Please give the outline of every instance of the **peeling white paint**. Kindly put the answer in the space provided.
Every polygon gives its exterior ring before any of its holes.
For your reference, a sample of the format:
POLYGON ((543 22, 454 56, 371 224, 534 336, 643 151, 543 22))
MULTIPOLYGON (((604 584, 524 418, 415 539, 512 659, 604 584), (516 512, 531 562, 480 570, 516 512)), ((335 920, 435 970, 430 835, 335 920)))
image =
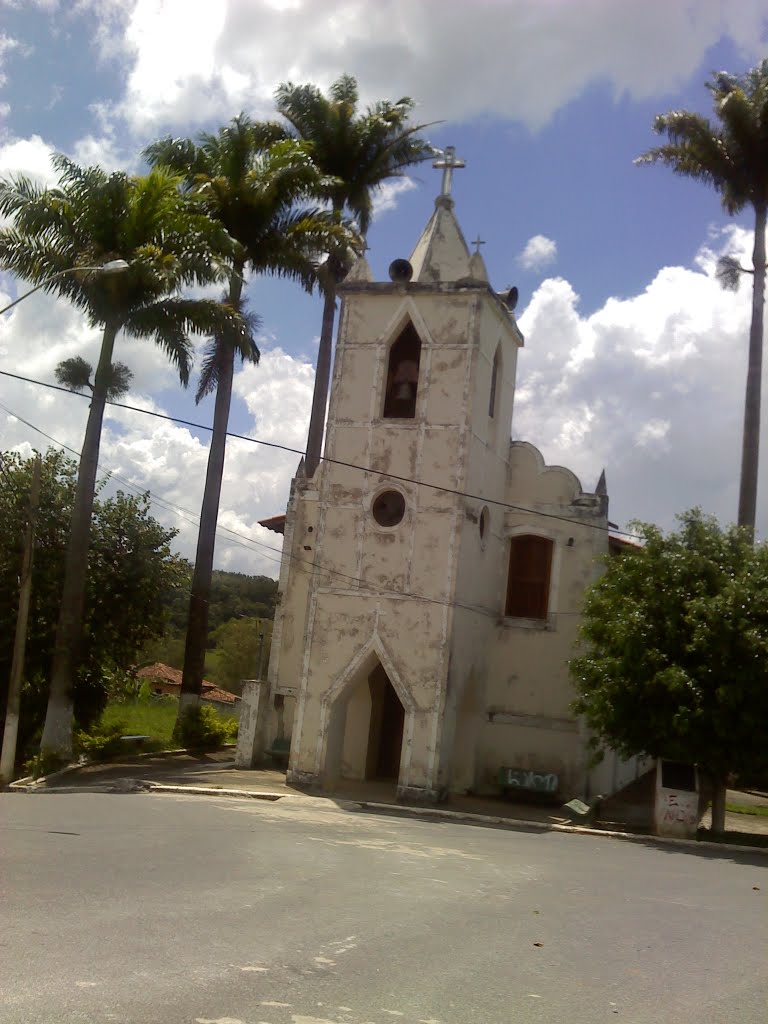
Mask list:
MULTIPOLYGON (((417 248, 418 270, 411 285, 354 281, 343 287, 325 450, 327 458, 309 481, 300 474, 294 482, 288 512, 269 682, 273 692, 296 695, 288 777, 298 783, 333 787, 339 775, 366 777, 372 701, 364 702, 370 675, 382 666, 405 711, 397 791, 402 799, 436 800, 448 791, 494 786, 501 766, 554 772, 568 791, 583 788, 586 762, 585 737, 577 730, 551 729, 547 723, 571 718, 568 667, 585 587, 594 579, 594 556, 607 550, 607 508, 602 499, 583 493, 576 477, 564 467, 546 467, 534 446, 510 441, 518 350, 523 341, 513 315, 486 283, 470 277, 468 252, 452 210, 439 208, 417 248), (512 534, 545 531, 554 540, 549 617, 540 623, 505 619, 506 570, 512 534), (413 325, 422 343, 415 417, 403 420, 382 417, 390 347, 407 322, 413 325), (400 489, 406 501, 406 515, 394 529, 381 529, 371 516, 371 502, 381 489, 400 489), (500 368, 494 410, 489 412, 490 385, 497 354, 500 368), (482 504, 489 509, 484 536, 479 536, 477 513, 482 504), (429 481, 446 489, 439 491, 407 481, 429 481), (515 718, 493 720, 492 708, 515 718), (323 568, 311 573, 304 564, 309 560, 323 568)), ((266 743, 274 739, 277 718, 266 701, 266 743)))

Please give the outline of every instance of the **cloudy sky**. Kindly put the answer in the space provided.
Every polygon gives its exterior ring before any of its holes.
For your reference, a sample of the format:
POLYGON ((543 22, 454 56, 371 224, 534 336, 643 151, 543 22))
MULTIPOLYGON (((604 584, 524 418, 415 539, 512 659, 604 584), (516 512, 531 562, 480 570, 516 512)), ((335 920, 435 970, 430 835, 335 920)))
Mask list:
MULTIPOLYGON (((633 158, 654 143, 653 114, 676 107, 709 110, 703 84, 712 70, 742 71, 768 54, 768 17, 762 0, 400 0, 0 0, 0 175, 20 171, 50 181, 50 153, 60 150, 85 163, 139 171, 142 146, 160 135, 213 130, 241 110, 268 116, 276 83, 312 81, 324 87, 344 71, 357 75, 365 102, 411 95, 435 145, 454 144, 468 166, 455 174, 456 211, 467 237, 485 239, 483 253, 495 287, 520 287, 519 320, 527 341, 521 357, 513 435, 537 443, 548 462, 570 465, 590 491, 605 466, 613 519, 623 525, 635 517, 672 525, 675 512, 698 504, 729 522, 735 515, 749 307, 748 283, 738 295, 721 292, 714 278, 715 257, 724 251, 751 253, 751 219, 725 217, 714 194, 661 168, 633 167, 633 158)), ((237 374, 231 430, 301 449, 305 440, 320 314, 319 301, 263 278, 249 283, 250 304, 263 317, 262 362, 237 374)), ((102 467, 154 495, 158 516, 180 528, 179 550, 192 555, 207 452, 207 434, 133 412, 109 412, 102 447, 102 467)), ((297 457, 242 440, 229 446, 217 554, 219 567, 276 575, 280 539, 256 525, 258 519, 282 511, 297 457)), ((95 357, 96 337, 65 304, 37 295, 0 319, 0 369, 52 382, 55 363, 73 354, 95 357)), ((79 450, 86 407, 84 400, 0 378, 0 444, 3 448, 47 445, 39 430, 79 450)), ((371 265, 380 279, 393 257, 408 256, 431 211, 440 176, 428 167, 383 192, 369 241, 371 265)), ((196 407, 150 343, 124 342, 116 353, 136 374, 130 401, 144 408, 210 424, 212 399, 196 407)), ((760 498, 760 531, 767 531, 768 468, 764 459, 760 498)), ((0 274, 0 307, 17 295, 17 282, 0 274)))

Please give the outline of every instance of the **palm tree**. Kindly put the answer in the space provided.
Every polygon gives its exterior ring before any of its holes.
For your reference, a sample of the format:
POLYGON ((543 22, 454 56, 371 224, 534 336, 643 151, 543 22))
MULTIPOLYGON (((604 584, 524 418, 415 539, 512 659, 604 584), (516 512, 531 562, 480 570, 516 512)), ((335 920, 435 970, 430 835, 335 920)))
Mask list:
MULTIPOLYGON (((91 522, 105 400, 117 381, 112 356, 118 333, 155 341, 177 368, 182 385, 188 382, 191 350, 189 332, 231 337, 244 346, 250 344, 250 330, 235 310, 212 300, 181 298, 181 286, 209 283, 220 278, 220 262, 231 254, 232 244, 225 230, 194 208, 180 192, 178 178, 159 169, 144 177, 130 177, 122 173, 107 174, 99 168, 82 168, 60 155, 55 162, 61 179, 57 188, 41 189, 23 176, 0 181, 0 215, 11 218, 12 226, 0 231, 0 267, 71 301, 103 333, 80 462, 66 560, 60 615, 56 633, 49 699, 41 747, 64 759, 72 753, 72 689, 76 679, 82 634, 91 522), (118 275, 79 271, 77 267, 97 267, 118 258, 129 265, 118 275)), ((90 384, 89 366, 62 367, 68 383, 90 384)))
MULTIPOLYGON (((313 160, 321 172, 334 180, 324 195, 331 205, 334 218, 340 220, 345 210, 354 218, 363 236, 367 233, 371 219, 374 193, 389 179, 403 176, 407 168, 433 155, 432 146, 417 135, 427 126, 408 124, 415 103, 407 96, 394 103, 381 101, 359 114, 357 81, 352 75, 342 75, 330 88, 326 97, 313 85, 280 84, 276 92, 277 111, 288 121, 298 137, 311 144, 313 160)), ((330 374, 337 286, 349 269, 348 252, 331 249, 325 267, 325 295, 305 468, 308 478, 313 475, 321 457, 330 374)))
MULTIPOLYGON (((238 244, 229 271, 227 304, 240 309, 245 272, 278 275, 298 281, 309 292, 317 282, 317 257, 332 245, 347 246, 353 239, 342 225, 334 225, 328 214, 304 203, 307 198, 324 193, 332 184, 320 174, 311 159, 307 145, 288 137, 280 125, 255 122, 242 113, 216 134, 201 134, 198 145, 190 140, 166 138, 151 145, 144 153, 151 165, 163 165, 182 175, 189 193, 195 197, 209 217, 221 224, 238 244)), ((226 438, 231 401, 235 356, 258 363, 259 351, 252 341, 245 347, 232 344, 230 337, 215 337, 205 356, 196 401, 215 391, 214 421, 200 521, 186 638, 178 726, 189 708, 199 703, 207 642, 208 616, 216 531, 224 466, 226 438)))
MULTIPOLYGON (((717 274, 724 287, 737 289, 741 273, 752 273, 752 304, 743 430, 738 513, 738 523, 754 538, 756 515, 760 430, 764 303, 766 264, 765 236, 768 207, 768 59, 740 77, 720 72, 706 86, 711 94, 716 124, 697 113, 684 110, 670 112, 655 119, 654 131, 667 136, 668 142, 643 154, 637 163, 664 163, 676 173, 704 182, 720 193, 723 207, 729 215, 735 215, 750 205, 754 211, 755 223, 752 269, 744 268, 730 255, 720 260, 717 274)), ((714 780, 712 811, 712 829, 723 832, 725 824, 726 780, 714 780)))
POLYGON ((663 163, 679 174, 699 180, 711 186, 721 195, 723 207, 731 216, 750 206, 754 209, 755 227, 752 269, 743 268, 731 257, 722 258, 718 268, 718 276, 725 287, 737 289, 741 272, 753 274, 752 305, 743 432, 738 514, 738 523, 754 536, 757 497, 761 394, 764 301, 766 263, 765 246, 766 217, 768 210, 768 59, 741 77, 719 72, 706 86, 711 94, 716 124, 699 114, 684 110, 670 112, 655 119, 653 130, 668 137, 668 142, 643 154, 637 163, 663 163))

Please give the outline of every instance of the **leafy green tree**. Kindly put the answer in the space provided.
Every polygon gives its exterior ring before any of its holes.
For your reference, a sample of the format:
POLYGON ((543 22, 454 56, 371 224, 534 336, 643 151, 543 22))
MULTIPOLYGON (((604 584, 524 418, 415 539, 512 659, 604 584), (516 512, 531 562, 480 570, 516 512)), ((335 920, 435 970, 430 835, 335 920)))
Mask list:
POLYGON ((752 275, 752 305, 745 404, 739 498, 738 523, 754 533, 756 513, 759 455, 764 306, 766 262, 765 236, 768 207, 768 59, 740 77, 720 72, 706 86, 711 95, 716 122, 688 110, 673 111, 655 118, 654 130, 668 139, 668 143, 651 149, 638 159, 637 163, 663 163, 677 173, 701 181, 720 193, 723 208, 732 216, 750 206, 754 212, 755 234, 751 269, 742 268, 732 256, 720 261, 718 272, 722 285, 735 289, 743 272, 752 275))
MULTIPOLYGON (((273 619, 277 590, 277 581, 269 577, 248 575, 239 573, 215 570, 212 575, 209 609, 207 648, 209 652, 216 646, 215 638, 220 627, 233 620, 273 619)), ((192 566, 184 562, 185 582, 184 587, 170 590, 164 600, 168 618, 167 628, 163 636, 147 645, 140 655, 140 663, 161 662, 178 669, 183 667, 186 626, 192 577, 192 566)), ((210 667, 211 659, 206 658, 205 678, 224 684, 210 667)))
POLYGON ((219 627, 212 635, 216 653, 215 670, 208 673, 210 678, 229 691, 240 695, 242 691, 242 680, 257 678, 261 662, 262 673, 266 675, 271 645, 272 621, 258 618, 233 618, 219 627))
MULTIPOLYGON (((255 122, 242 113, 216 134, 202 134, 198 145, 191 140, 166 138, 151 145, 144 154, 152 165, 168 167, 182 176, 189 193, 212 220, 221 225, 238 244, 229 268, 227 304, 240 309, 245 272, 272 274, 297 281, 309 292, 317 282, 318 256, 332 243, 346 244, 347 233, 332 224, 328 215, 305 202, 328 188, 328 182, 318 173, 305 144, 286 138, 279 125, 255 122)), ((180 721, 189 706, 199 702, 204 671, 215 538, 224 468, 226 437, 231 402, 235 355, 256 363, 260 355, 254 342, 245 347, 233 345, 229 336, 215 336, 203 363, 196 400, 215 392, 215 408, 190 601, 179 712, 180 721)))
POLYGON ((723 831, 727 775, 758 772, 768 764, 764 725, 768 719, 768 544, 752 547, 750 532, 739 527, 720 528, 715 519, 694 509, 679 516, 680 529, 667 535, 651 524, 635 524, 644 541, 643 549, 608 559, 604 573, 587 594, 581 631, 581 652, 571 663, 571 673, 578 695, 573 708, 584 717, 600 741, 628 757, 643 754, 697 763, 714 781, 713 830, 723 831))
MULTIPOLYGON (((330 88, 326 97, 315 85, 280 84, 276 93, 277 108, 299 138, 311 144, 312 159, 329 182, 322 195, 330 204, 334 218, 340 222, 345 211, 353 217, 364 236, 370 226, 374 194, 389 179, 403 176, 408 168, 432 155, 432 146, 417 134, 428 126, 409 124, 415 102, 406 96, 394 103, 387 101, 378 102, 362 113, 358 110, 359 97, 356 78, 343 74, 330 88)), ((306 473, 312 477, 321 457, 330 375, 337 286, 347 273, 350 265, 348 246, 329 247, 324 273, 324 304, 306 459, 306 473)))
MULTIPOLYGON (((73 689, 74 714, 80 727, 86 727, 99 717, 115 674, 126 672, 133 664, 140 648, 162 633, 166 623, 165 595, 185 585, 184 561, 171 553, 170 544, 177 531, 165 529, 150 515, 148 495, 130 496, 120 493, 94 500, 91 548, 84 605, 84 628, 80 662, 73 689)), ((19 749, 20 755, 42 728, 47 699, 47 684, 54 657, 54 636, 65 569, 69 525, 76 496, 77 462, 50 448, 43 457, 41 491, 34 560, 19 749)), ((0 489, 0 517, 5 527, 0 533, 0 715, 4 714, 18 597, 18 574, 21 561, 22 530, 33 462, 11 452, 3 454, 3 485, 0 489)))
POLYGON ((251 344, 250 329, 234 308, 210 300, 181 298, 182 286, 209 283, 220 278, 220 261, 232 255, 232 244, 225 230, 191 205, 179 191, 177 177, 159 169, 144 177, 130 177, 122 173, 107 174, 99 168, 81 168, 61 155, 54 160, 61 179, 58 188, 41 189, 23 176, 0 181, 0 215, 9 218, 12 226, 0 230, 0 267, 63 297, 83 311, 90 326, 102 329, 102 342, 94 380, 73 505, 50 682, 50 692, 42 745, 64 759, 72 750, 72 690, 81 655, 92 512, 104 409, 109 388, 114 386, 113 351, 118 333, 155 341, 177 368, 183 385, 188 381, 191 351, 190 331, 227 337, 244 348, 251 344), (128 268, 115 275, 76 269, 103 265, 114 260, 128 261, 128 268))

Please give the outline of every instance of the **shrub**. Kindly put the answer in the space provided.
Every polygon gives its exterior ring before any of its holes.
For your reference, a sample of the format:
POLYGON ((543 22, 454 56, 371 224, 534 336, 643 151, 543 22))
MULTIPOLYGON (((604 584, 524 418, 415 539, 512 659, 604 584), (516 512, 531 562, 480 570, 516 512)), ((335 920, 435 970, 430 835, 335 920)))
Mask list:
POLYGON ((183 747, 195 750, 214 750, 237 737, 237 721, 233 719, 224 719, 210 706, 200 705, 187 708, 174 730, 174 737, 183 747))
POLYGON ((90 761, 108 759, 124 753, 126 748, 125 742, 120 738, 126 733, 126 724, 119 719, 108 724, 100 723, 92 727, 88 732, 80 731, 75 734, 75 748, 90 761))
POLYGON ((61 769, 67 762, 49 748, 45 748, 25 762, 24 769, 25 773, 36 779, 46 776, 61 769))

